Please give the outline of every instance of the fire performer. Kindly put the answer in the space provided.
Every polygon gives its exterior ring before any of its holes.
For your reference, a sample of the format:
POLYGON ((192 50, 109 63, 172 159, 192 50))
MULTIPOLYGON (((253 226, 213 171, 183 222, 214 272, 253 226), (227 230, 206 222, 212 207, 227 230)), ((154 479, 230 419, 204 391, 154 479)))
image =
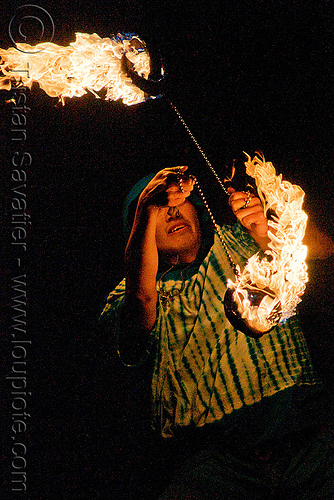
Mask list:
MULTIPOLYGON (((132 226, 125 254, 126 277, 110 295, 102 315, 117 333, 119 354, 123 363, 130 366, 140 365, 150 358, 153 363, 152 384, 153 426, 166 442, 180 442, 180 456, 173 480, 162 495, 161 499, 266 498, 275 497, 325 499, 333 498, 334 473, 333 430, 326 430, 327 417, 322 411, 327 395, 314 372, 305 340, 296 317, 287 318, 267 333, 254 327, 261 335, 247 336, 232 325, 225 316, 224 299, 228 284, 235 278, 234 268, 247 269, 246 260, 259 251, 269 248, 287 256, 282 274, 266 260, 266 269, 259 265, 260 287, 268 298, 267 274, 272 278, 272 285, 293 283, 297 239, 295 227, 302 227, 301 220, 293 221, 285 214, 283 229, 289 228, 292 248, 286 253, 279 229, 270 241, 267 220, 259 197, 231 190, 229 202, 238 221, 233 227, 225 226, 213 232, 204 200, 196 199, 192 191, 194 179, 183 176, 186 166, 165 169, 136 186, 129 197, 126 222, 132 226)), ((122 101, 129 106, 167 92, 164 68, 158 81, 150 81, 151 63, 146 44, 136 35, 129 33, 102 39, 96 34, 77 33, 75 42, 64 48, 47 42, 33 47, 27 44, 0 51, 0 89, 9 90, 17 85, 31 88, 34 81, 50 96, 59 98, 64 105, 66 98, 79 97, 89 92, 99 98, 122 101)), ((333 244, 326 245, 315 233, 315 246, 307 242, 310 254, 320 244, 319 256, 333 253, 333 244)), ((175 106, 170 103, 211 170, 216 174, 205 155, 175 106)), ((274 304, 274 317, 281 315, 285 296, 283 292, 274 304)), ((258 312, 256 282, 245 280, 258 312)), ((234 288, 240 303, 248 305, 244 286, 234 288)), ((144 488, 142 498, 149 499, 149 493, 144 488)), ((273 317, 264 315, 271 325, 273 317)), ((285 191, 285 205, 290 203, 285 191)))
MULTIPOLYGON (((325 410, 327 394, 313 369, 308 349, 296 315, 260 338, 252 338, 234 329, 225 317, 223 303, 227 281, 233 274, 227 255, 213 230, 202 202, 193 191, 194 179, 184 174, 187 167, 167 168, 139 182, 126 198, 125 223, 131 231, 125 253, 126 277, 109 296, 102 316, 117 334, 119 355, 123 363, 130 366, 144 364, 150 357, 153 363, 152 390, 153 427, 162 438, 178 450, 173 477, 160 499, 271 498, 284 494, 288 498, 332 498, 334 480, 333 431, 327 427, 330 418, 325 410)), ((260 249, 266 250, 268 241, 268 224, 259 199, 230 189, 229 203, 238 220, 233 226, 222 225, 221 231, 233 260, 242 268, 249 257, 260 249)), ((149 493, 143 489, 144 498, 149 498, 149 493)))

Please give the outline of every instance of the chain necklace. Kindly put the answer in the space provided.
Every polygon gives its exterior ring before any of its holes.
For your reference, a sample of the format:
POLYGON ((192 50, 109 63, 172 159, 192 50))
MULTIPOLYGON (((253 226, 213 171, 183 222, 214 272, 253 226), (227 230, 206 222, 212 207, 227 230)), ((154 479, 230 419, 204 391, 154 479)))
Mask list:
POLYGON ((179 255, 176 263, 171 265, 171 267, 166 270, 161 276, 158 282, 158 293, 159 299, 163 307, 167 307, 170 305, 170 301, 175 297, 181 295, 185 287, 185 281, 183 273, 194 263, 191 262, 184 268, 180 270, 180 274, 182 282, 180 288, 176 288, 172 290, 168 291, 161 288, 162 284, 162 280, 166 274, 170 272, 177 265, 179 260, 179 255))

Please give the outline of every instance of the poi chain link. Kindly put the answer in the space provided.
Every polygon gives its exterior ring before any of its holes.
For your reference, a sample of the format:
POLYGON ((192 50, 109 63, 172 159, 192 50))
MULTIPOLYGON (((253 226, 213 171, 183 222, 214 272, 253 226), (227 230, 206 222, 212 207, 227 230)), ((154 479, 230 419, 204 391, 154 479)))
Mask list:
MULTIPOLYGON (((195 184, 213 224, 220 241, 226 253, 228 259, 236 277, 240 276, 240 273, 232 257, 224 240, 220 229, 208 204, 205 196, 196 178, 195 184)), ((171 107, 173 108, 180 120, 186 130, 195 144, 197 148, 206 162, 221 187, 226 194, 231 195, 226 188, 218 175, 207 157, 178 110, 173 104, 174 103, 170 102, 171 107)), ((179 169, 177 176, 180 187, 181 192, 184 192, 182 181, 182 177, 181 172, 179 169)))
POLYGON ((171 107, 173 108, 178 117, 191 138, 195 144, 198 150, 201 154, 207 164, 221 187, 226 194, 229 195, 228 191, 213 167, 203 150, 194 136, 178 110, 173 104, 174 103, 170 102, 171 107))
POLYGON ((207 210, 212 222, 220 241, 226 253, 228 259, 235 275, 237 277, 241 276, 238 268, 235 263, 223 238, 222 232, 221 232, 220 228, 216 222, 213 214, 208 204, 205 196, 196 178, 195 183, 196 187, 198 191, 207 210))

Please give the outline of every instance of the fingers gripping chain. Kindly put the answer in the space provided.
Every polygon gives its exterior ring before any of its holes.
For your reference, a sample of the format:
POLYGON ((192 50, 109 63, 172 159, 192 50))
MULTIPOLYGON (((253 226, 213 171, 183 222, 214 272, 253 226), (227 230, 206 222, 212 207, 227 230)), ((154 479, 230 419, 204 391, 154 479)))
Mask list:
POLYGON ((184 193, 184 190, 182 180, 182 172, 180 168, 178 168, 177 173, 177 178, 181 192, 184 193))
POLYGON ((243 209, 247 208, 251 200, 251 195, 250 191, 248 191, 246 192, 247 196, 245 200, 245 204, 242 206, 242 210, 243 209))

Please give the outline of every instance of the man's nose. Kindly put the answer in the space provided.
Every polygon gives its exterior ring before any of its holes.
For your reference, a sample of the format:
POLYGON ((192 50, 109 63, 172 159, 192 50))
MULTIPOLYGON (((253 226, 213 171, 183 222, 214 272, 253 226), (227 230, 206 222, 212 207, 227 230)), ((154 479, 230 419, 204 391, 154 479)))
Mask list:
POLYGON ((169 219, 179 218, 181 215, 179 210, 177 206, 172 206, 168 208, 167 215, 169 219))

